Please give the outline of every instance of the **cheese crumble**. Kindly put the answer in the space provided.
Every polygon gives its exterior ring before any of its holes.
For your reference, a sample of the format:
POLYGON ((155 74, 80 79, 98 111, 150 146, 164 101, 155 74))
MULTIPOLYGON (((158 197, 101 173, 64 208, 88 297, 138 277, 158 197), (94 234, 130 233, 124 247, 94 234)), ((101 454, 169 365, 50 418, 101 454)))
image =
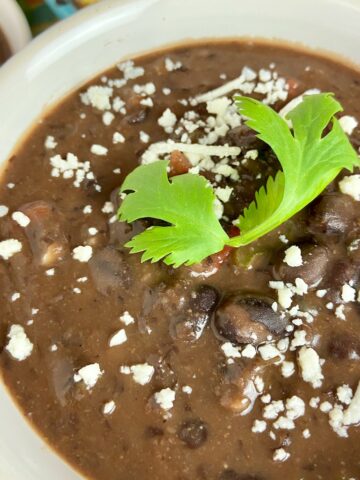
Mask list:
POLYGON ((78 246, 73 249, 72 255, 74 259, 80 262, 88 262, 92 256, 93 252, 93 250, 91 246, 78 246))
POLYGON ((9 341, 5 348, 11 355, 15 360, 19 361, 23 361, 30 356, 33 350, 33 345, 27 336, 24 329, 21 325, 12 325, 9 331, 7 336, 9 339, 9 341))
POLYGON ((21 242, 16 239, 10 239, 6 240, 0 241, 0 255, 4 260, 8 260, 10 258, 15 254, 20 252, 22 250, 22 246, 21 242))
POLYGON ((89 390, 95 386, 99 378, 102 376, 103 372, 100 368, 100 365, 97 363, 93 363, 80 368, 74 376, 74 381, 77 382, 83 381, 87 389, 89 390))

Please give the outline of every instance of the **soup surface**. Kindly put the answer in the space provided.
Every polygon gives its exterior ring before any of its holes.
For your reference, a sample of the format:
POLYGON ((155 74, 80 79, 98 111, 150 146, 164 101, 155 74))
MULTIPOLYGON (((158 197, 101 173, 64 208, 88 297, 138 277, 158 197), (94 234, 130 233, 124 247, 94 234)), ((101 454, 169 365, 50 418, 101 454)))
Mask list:
POLYGON ((6 61, 10 56, 11 55, 11 51, 7 41, 3 33, 0 28, 0 65, 6 61))
POLYGON ((360 252, 359 191, 349 187, 358 181, 345 171, 311 205, 270 234, 247 247, 221 253, 197 265, 175 269, 162 263, 141 263, 139 255, 131 255, 124 244, 151 222, 120 223, 114 214, 122 200, 117 191, 127 174, 142 162, 152 161, 151 143, 171 140, 178 143, 241 146, 238 157, 210 157, 200 151, 183 154, 176 148, 170 154, 171 175, 198 171, 212 182, 219 198, 217 206, 224 228, 231 232, 232 222, 252 200, 256 191, 280 166, 273 152, 246 127, 231 100, 236 91, 263 100, 277 110, 310 88, 333 92, 344 107, 341 123, 357 150, 360 144, 360 73, 337 62, 284 46, 236 41, 188 45, 143 56, 116 66, 69 97, 42 118, 8 162, 0 186, 0 364, 4 380, 26 416, 52 446, 87 477, 98 480, 278 480, 341 480, 360 479, 360 314, 358 301, 360 252), (212 93, 195 101, 189 100, 224 85, 223 94, 212 93), (242 75, 235 85, 228 82, 242 75))

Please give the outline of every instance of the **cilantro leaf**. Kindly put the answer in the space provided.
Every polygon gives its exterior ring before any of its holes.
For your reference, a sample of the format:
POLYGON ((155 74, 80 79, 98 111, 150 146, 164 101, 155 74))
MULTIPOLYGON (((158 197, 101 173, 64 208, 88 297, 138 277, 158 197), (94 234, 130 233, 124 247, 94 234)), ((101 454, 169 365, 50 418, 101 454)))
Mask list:
POLYGON ((132 253, 143 252, 142 260, 155 262, 163 259, 165 263, 177 267, 183 264, 189 265, 199 262, 211 254, 221 251, 225 245, 239 247, 248 244, 272 231, 315 199, 343 168, 352 171, 355 166, 360 166, 360 160, 334 115, 343 109, 330 93, 305 96, 303 101, 286 116, 292 125, 292 130, 277 112, 257 100, 246 97, 236 97, 236 102, 241 113, 247 118, 246 124, 258 133, 258 137, 270 146, 276 155, 282 168, 273 178, 269 177, 265 185, 256 192, 254 200, 238 219, 241 235, 229 238, 216 217, 214 207, 215 194, 204 177, 190 174, 180 175, 169 180, 167 174, 168 161, 160 161, 136 168, 125 180, 120 192, 128 192, 117 213, 120 220, 131 222, 138 219, 151 218, 166 222, 166 226, 153 226, 135 237, 125 245, 130 248, 132 253), (330 124, 332 129, 325 130, 330 124))
POLYGON ((154 262, 164 259, 165 263, 176 267, 184 263, 188 265, 199 262, 206 257, 221 250, 228 239, 215 214, 214 206, 215 196, 213 190, 204 177, 191 174, 185 174, 174 177, 169 181, 167 173, 168 161, 161 160, 148 165, 144 165, 137 168, 127 176, 121 188, 121 192, 130 192, 123 201, 118 212, 119 219, 128 222, 149 217, 167 222, 170 226, 155 226, 148 229, 133 238, 126 246, 131 248, 132 253, 144 252, 142 256, 142 261, 150 260, 154 262))
POLYGON ((254 99, 245 97, 237 97, 236 102, 242 114, 248 118, 246 124, 258 133, 258 137, 271 146, 281 165, 283 171, 276 175, 275 180, 269 178, 266 187, 262 187, 256 194, 255 199, 239 218, 238 223, 241 235, 232 239, 229 244, 237 247, 248 244, 276 228, 303 208, 318 196, 344 167, 351 171, 356 166, 360 166, 359 158, 334 115, 343 109, 330 93, 304 96, 304 101, 286 115, 293 125, 293 134, 284 119, 269 107, 254 99), (323 136, 324 130, 331 121, 331 131, 323 136))

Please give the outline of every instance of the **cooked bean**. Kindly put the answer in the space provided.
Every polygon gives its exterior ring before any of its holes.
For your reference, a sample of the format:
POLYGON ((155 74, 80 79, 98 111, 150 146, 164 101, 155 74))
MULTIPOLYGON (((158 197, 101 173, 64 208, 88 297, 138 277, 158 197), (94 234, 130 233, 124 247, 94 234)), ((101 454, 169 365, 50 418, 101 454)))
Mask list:
POLYGON ((326 281, 327 286, 329 289, 327 294, 327 298, 333 301, 337 302, 341 300, 341 290, 343 285, 350 282, 356 286, 359 279, 359 265, 347 258, 337 261, 330 270, 327 276, 326 281))
POLYGON ((178 434, 179 438, 186 444, 186 446, 192 449, 196 449, 202 446, 206 441, 208 437, 208 429, 206 423, 199 419, 192 419, 184 422, 180 427, 178 434))
POLYGON ((90 269, 96 288, 104 295, 109 295, 122 289, 127 290, 130 286, 132 278, 129 265, 124 258, 124 254, 113 247, 109 246, 95 253, 89 262, 90 269))
POLYGON ((235 344, 239 344, 250 343, 256 345, 266 340, 269 334, 280 334, 285 328, 287 323, 286 318, 273 311, 271 306, 271 302, 266 299, 250 296, 234 295, 225 300, 216 311, 214 323, 215 332, 225 339, 235 344))
POLYGON ((266 144, 259 139, 254 131, 245 125, 241 125, 232 129, 228 132, 226 137, 231 145, 233 145, 241 147, 242 151, 245 152, 249 150, 262 150, 267 148, 266 144))
POLYGON ((205 327, 208 323, 218 301, 219 296, 217 291, 212 287, 206 285, 202 285, 198 289, 193 297, 188 302, 188 306, 183 309, 181 313, 174 317, 170 325, 170 331, 173 337, 184 340, 191 341, 197 340, 202 334, 205 327))
POLYGON ((341 236, 349 232, 354 223, 355 215, 354 201, 347 195, 346 195, 335 192, 333 193, 326 193, 313 203, 310 209, 308 224, 309 231, 316 235, 341 236))
POLYGON ((329 250, 323 246, 312 244, 308 244, 303 246, 300 245, 303 263, 300 267, 291 267, 283 262, 284 256, 284 252, 281 252, 280 256, 273 269, 274 277, 282 281, 294 283, 296 278, 300 278, 307 284, 309 288, 314 288, 318 286, 324 278, 328 270, 331 257, 329 250))
POLYGON ((36 201, 24 205, 19 209, 30 218, 30 223, 25 229, 35 261, 41 265, 48 267, 54 266, 63 260, 69 253, 69 247, 67 238, 63 229, 63 220, 61 215, 57 208, 49 202, 41 201, 36 201))

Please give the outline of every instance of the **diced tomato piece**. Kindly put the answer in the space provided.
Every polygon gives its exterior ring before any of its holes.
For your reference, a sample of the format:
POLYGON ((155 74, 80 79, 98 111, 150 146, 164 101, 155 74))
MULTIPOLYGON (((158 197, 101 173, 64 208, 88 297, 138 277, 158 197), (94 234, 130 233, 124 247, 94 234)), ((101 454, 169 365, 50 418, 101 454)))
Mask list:
POLYGON ((187 173, 191 167, 191 164, 187 157, 186 157, 184 153, 183 153, 178 150, 174 150, 170 155, 170 176, 175 176, 187 173))

